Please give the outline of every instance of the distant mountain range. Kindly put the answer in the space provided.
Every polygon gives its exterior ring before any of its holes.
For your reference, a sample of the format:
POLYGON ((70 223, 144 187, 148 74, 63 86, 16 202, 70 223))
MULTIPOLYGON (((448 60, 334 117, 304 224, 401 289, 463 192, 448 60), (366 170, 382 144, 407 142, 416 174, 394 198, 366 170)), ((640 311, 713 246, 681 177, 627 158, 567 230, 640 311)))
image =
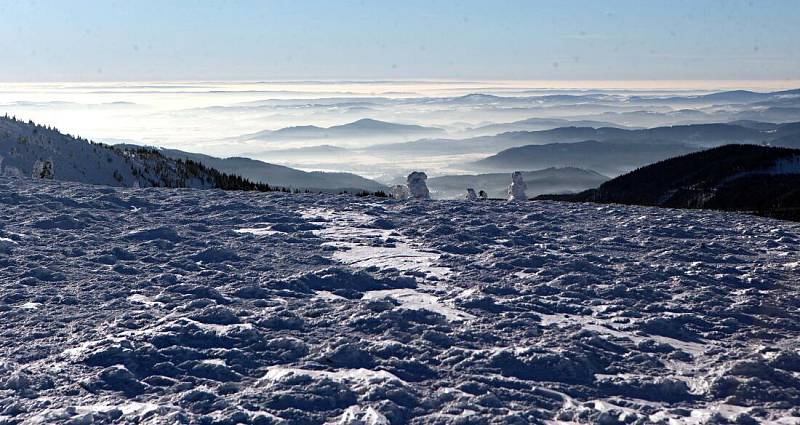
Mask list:
MULTIPOLYGON (((482 108, 492 112, 529 110, 531 116, 580 121, 607 122, 632 127, 651 127, 667 125, 724 122, 742 119, 775 122, 791 122, 800 119, 800 90, 794 89, 766 93, 740 90, 703 94, 657 94, 597 93, 518 96, 498 96, 475 94, 467 96, 424 100, 415 98, 414 102, 474 109, 482 108)), ((547 129, 531 127, 511 129, 506 131, 547 129)), ((475 136, 492 134, 477 132, 475 136)))
POLYGON ((251 155, 258 155, 256 156, 267 155, 272 158, 289 159, 304 158, 320 156, 332 156, 352 153, 348 149, 331 145, 314 145, 316 146, 311 146, 295 148, 271 150, 256 152, 251 155))
POLYGON ((756 108, 738 112, 731 115, 733 119, 762 121, 777 122, 788 122, 797 121, 798 117, 800 117, 800 101, 798 101, 798 106, 776 106, 772 107, 756 108))
POLYGON ((776 130, 783 125, 775 123, 741 119, 743 120, 735 120, 728 123, 728 124, 760 131, 771 131, 776 130))
POLYGON ((307 172, 247 158, 230 158, 224 159, 177 150, 153 148, 122 144, 113 146, 97 143, 63 134, 54 129, 5 117, 0 117, 0 173, 7 176, 20 176, 31 177, 42 164, 48 163, 53 172, 47 176, 59 180, 102 185, 136 187, 174 187, 267 190, 266 186, 327 191, 373 191, 386 190, 386 185, 349 173, 307 172))
POLYGON ((745 90, 738 90, 718 92, 704 95, 682 96, 667 96, 663 97, 655 96, 633 96, 629 100, 634 103, 696 103, 706 104, 713 103, 731 104, 761 102, 771 100, 778 100, 790 97, 796 97, 800 98, 800 89, 795 89, 772 92, 756 92, 745 90))
POLYGON ((626 127, 603 121, 581 120, 574 120, 551 118, 530 118, 508 123, 500 123, 485 125, 468 129, 464 132, 475 136, 494 135, 508 132, 523 131, 534 131, 549 130, 561 127, 583 127, 600 128, 607 127, 626 128, 626 127))
POLYGON ((454 97, 406 99, 405 103, 418 104, 475 105, 572 105, 609 105, 622 103, 629 105, 684 105, 691 106, 737 104, 744 104, 760 102, 769 102, 800 98, 800 89, 793 89, 771 92, 756 92, 745 90, 724 91, 705 94, 671 94, 667 95, 657 94, 649 94, 628 96, 624 94, 610 93, 554 94, 516 96, 505 96, 477 93, 454 97))
POLYGON ((635 104, 639 103, 646 104, 739 104, 770 101, 796 97, 800 97, 800 89, 794 89, 771 92, 756 92, 745 90, 738 90, 724 91, 705 94, 671 95, 650 94, 627 96, 623 94, 605 93, 561 94, 551 94, 520 96, 500 96, 480 93, 476 93, 454 97, 411 99, 406 101, 412 103, 432 103, 465 105, 488 104, 596 104, 624 102, 635 104))
POLYGON ((537 144, 568 143, 588 141, 610 142, 624 144, 680 144, 698 147, 710 147, 732 143, 760 143, 767 142, 786 135, 800 132, 793 123, 783 124, 776 124, 768 130, 759 130, 751 125, 745 126, 722 123, 667 126, 644 129, 631 129, 612 127, 576 127, 572 126, 538 131, 517 131, 504 133, 493 136, 486 136, 455 140, 451 139, 424 139, 415 141, 369 146, 365 150, 372 153, 418 154, 445 155, 480 153, 495 153, 509 148, 537 144))
POLYGON ((485 136, 462 139, 424 139, 408 142, 374 145, 360 150, 369 154, 384 157, 402 155, 408 157, 419 156, 490 155, 484 159, 472 162, 464 166, 478 170, 500 171, 527 170, 551 167, 576 167, 594 170, 607 175, 618 175, 644 165, 671 157, 726 144, 767 144, 800 147, 800 123, 776 124, 749 120, 730 123, 701 124, 666 126, 644 129, 636 129, 609 127, 561 127, 549 130, 508 132, 492 136, 485 136))
MULTIPOLYGON (((376 191, 387 190, 386 186, 372 180, 351 173, 335 172, 308 172, 244 157, 220 158, 197 153, 192 153, 179 150, 158 148, 158 152, 167 157, 177 159, 187 159, 201 163, 226 173, 239 175, 255 182, 266 183, 273 186, 320 191, 338 192, 345 191, 353 192, 364 191, 376 191)), ((133 145, 125 145, 127 149, 133 145)))
POLYGON ((627 144, 592 140, 573 143, 557 143, 542 145, 530 145, 504 150, 497 154, 470 164, 473 168, 508 171, 552 167, 575 167, 595 170, 606 175, 618 175, 646 164, 695 151, 699 149, 685 144, 645 143, 635 143, 627 144))
POLYGON ((544 195, 538 199, 630 204, 682 208, 703 208, 747 212, 787 219, 800 220, 800 150, 784 148, 752 145, 728 145, 665 160, 639 169, 601 184, 598 188, 571 195, 544 195))
POLYGON ((0 117, 0 174, 7 176, 36 177, 100 185, 136 187, 210 188, 252 190, 268 190, 266 186, 253 183, 240 177, 223 173, 194 161, 177 160, 163 155, 156 150, 138 147, 128 150, 118 147, 101 144, 63 134, 52 128, 7 117, 0 117))
POLYGON ((311 125, 303 126, 288 127, 276 130, 265 130, 250 134, 241 136, 240 139, 249 140, 304 140, 327 139, 351 139, 399 136, 418 137, 429 135, 444 134, 444 130, 440 128, 392 123, 365 118, 346 124, 328 127, 320 127, 311 125))
MULTIPOLYGON (((534 196, 544 193, 568 193, 577 192, 594 187, 610 179, 594 171, 570 167, 550 168, 540 170, 523 172, 523 177, 527 185, 527 196, 534 196)), ((427 183, 429 188, 435 198, 444 199, 459 199, 464 198, 467 188, 473 188, 477 191, 482 190, 486 191, 490 197, 503 198, 507 196, 507 189, 511 179, 509 173, 492 173, 490 174, 464 175, 451 175, 428 178, 427 183)))

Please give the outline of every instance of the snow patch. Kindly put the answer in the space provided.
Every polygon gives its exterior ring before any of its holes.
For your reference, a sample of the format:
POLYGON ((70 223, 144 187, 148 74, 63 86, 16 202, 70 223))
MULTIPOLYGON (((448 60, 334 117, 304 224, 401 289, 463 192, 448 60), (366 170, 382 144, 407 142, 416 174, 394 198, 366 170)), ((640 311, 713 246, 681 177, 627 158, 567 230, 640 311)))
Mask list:
POLYGON ((442 315, 451 321, 461 321, 474 319, 475 316, 444 304, 435 296, 428 294, 419 292, 413 289, 398 289, 394 290, 389 290, 369 291, 361 298, 365 300, 384 299, 389 298, 397 301, 402 308, 413 310, 425 310, 434 312, 442 315))
POLYGON ((334 371, 313 370, 297 368, 292 368, 278 365, 267 368, 267 373, 260 379, 267 381, 279 381, 290 377, 299 376, 306 376, 315 379, 320 379, 324 378, 339 382, 355 382, 363 384, 367 384, 386 381, 395 381, 405 385, 406 382, 389 372, 382 370, 378 371, 360 368, 356 369, 341 369, 334 371))
POLYGON ((271 236, 273 235, 285 233, 285 232, 274 230, 268 227, 251 227, 245 228, 235 229, 234 232, 239 233, 252 234, 258 236, 267 235, 271 236))
POLYGON ((396 234, 390 229, 370 227, 374 217, 360 213, 315 209, 304 210, 302 216, 321 226, 319 230, 311 230, 315 235, 328 240, 324 245, 332 246, 338 248, 333 254, 334 260, 350 266, 359 268, 376 267, 380 269, 394 269, 421 273, 441 279, 448 277, 453 272, 447 267, 437 265, 440 257, 439 253, 423 250, 407 238, 396 234), (383 246, 363 243, 359 241, 385 241, 390 239, 394 241, 383 246), (321 217, 326 221, 318 221, 321 217))

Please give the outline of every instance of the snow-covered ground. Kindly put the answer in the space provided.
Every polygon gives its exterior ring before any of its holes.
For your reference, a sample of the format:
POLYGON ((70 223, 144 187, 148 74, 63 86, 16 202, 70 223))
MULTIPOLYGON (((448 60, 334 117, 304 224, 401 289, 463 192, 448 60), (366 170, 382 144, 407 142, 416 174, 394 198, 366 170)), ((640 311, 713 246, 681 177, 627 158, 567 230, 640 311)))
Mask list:
POLYGON ((157 189, 116 189, 59 182, 1 178, 0 191, 0 423, 104 423, 115 422, 170 423, 607 423, 800 423, 800 270, 799 225, 744 215, 592 204, 412 201, 403 202, 366 197, 157 189))

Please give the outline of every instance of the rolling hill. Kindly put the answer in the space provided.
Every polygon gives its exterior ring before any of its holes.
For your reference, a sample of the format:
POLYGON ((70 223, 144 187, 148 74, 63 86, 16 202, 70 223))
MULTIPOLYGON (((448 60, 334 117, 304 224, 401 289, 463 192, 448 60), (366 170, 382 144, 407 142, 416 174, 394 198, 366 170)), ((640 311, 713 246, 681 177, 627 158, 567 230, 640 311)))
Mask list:
POLYGON ((800 220, 800 150, 774 147, 750 145, 728 145, 665 160, 646 166, 604 183, 597 188, 573 195, 547 195, 539 198, 575 201, 584 201, 681 208, 699 208, 751 212, 761 215, 800 220))
POLYGON ((266 183, 270 185, 289 188, 339 192, 340 191, 377 191, 386 190, 387 187, 375 181, 351 173, 339 172, 323 172, 317 171, 309 172, 248 158, 240 157, 220 158, 202 154, 187 152, 179 150, 158 148, 158 152, 169 158, 182 159, 187 159, 201 163, 226 173, 239 175, 256 182, 266 183))
MULTIPOLYGON (((515 131, 494 135, 455 140, 451 139, 425 139, 407 142, 375 145, 365 148, 366 152, 377 154, 412 154, 445 155, 481 153, 496 153, 505 149, 530 145, 583 142, 591 140, 625 145, 642 144, 686 145, 702 148, 734 143, 764 143, 782 136, 800 132, 792 123, 779 125, 775 128, 766 131, 748 126, 720 123, 713 124, 700 124, 665 126, 646 129, 630 129, 614 127, 578 127, 570 126, 538 131, 515 131)), ((559 164, 548 164, 553 167, 559 164)))
POLYGON ((622 173, 650 163, 698 150, 690 146, 681 144, 626 144, 591 140, 586 142, 568 143, 557 143, 542 145, 531 145, 503 150, 497 154, 470 164, 474 168, 479 169, 502 170, 507 171, 553 167, 576 167, 594 170, 607 175, 618 175, 622 173))

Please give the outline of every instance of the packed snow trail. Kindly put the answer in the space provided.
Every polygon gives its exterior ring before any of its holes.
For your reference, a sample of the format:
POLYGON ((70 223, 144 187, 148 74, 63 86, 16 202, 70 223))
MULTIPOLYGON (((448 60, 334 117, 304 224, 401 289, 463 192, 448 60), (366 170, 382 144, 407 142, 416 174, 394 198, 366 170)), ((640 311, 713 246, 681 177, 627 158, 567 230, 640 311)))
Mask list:
POLYGON ((156 189, 115 189, 49 181, 2 178, 0 186, 0 423, 393 423, 755 423, 800 423, 800 264, 798 224, 734 214, 593 204, 407 201, 341 196, 156 189))

